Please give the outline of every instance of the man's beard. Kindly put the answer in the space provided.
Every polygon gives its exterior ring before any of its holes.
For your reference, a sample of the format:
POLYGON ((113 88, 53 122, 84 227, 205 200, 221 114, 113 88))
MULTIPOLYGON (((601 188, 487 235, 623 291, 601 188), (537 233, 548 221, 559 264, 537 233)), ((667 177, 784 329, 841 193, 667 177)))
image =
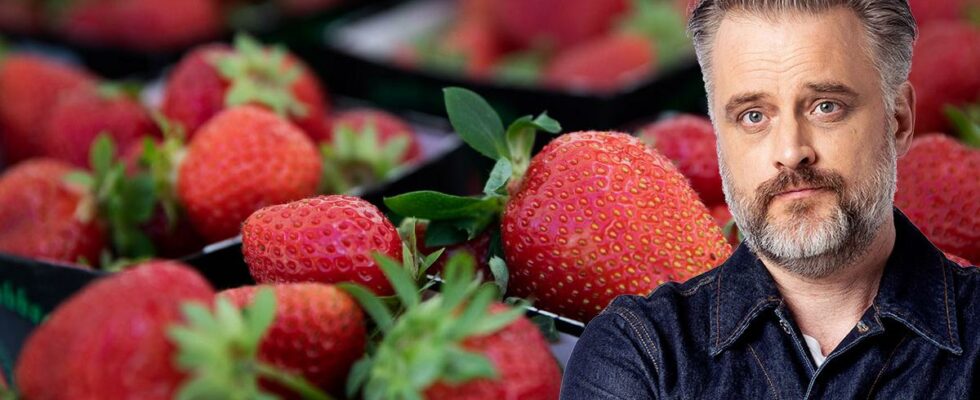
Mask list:
POLYGON ((793 274, 812 279, 827 277, 846 267, 867 252, 881 226, 891 214, 896 184, 897 161, 894 141, 886 138, 884 148, 879 151, 873 172, 866 181, 850 187, 838 172, 806 166, 795 170, 784 169, 775 177, 763 183, 756 189, 754 197, 750 198, 742 191, 734 188, 731 176, 723 159, 720 163, 724 192, 732 215, 749 248, 793 274), (819 199, 811 198, 793 199, 783 206, 791 218, 776 222, 770 218, 770 205, 778 193, 795 187, 821 187, 836 194, 836 203, 829 216, 816 215, 819 199))

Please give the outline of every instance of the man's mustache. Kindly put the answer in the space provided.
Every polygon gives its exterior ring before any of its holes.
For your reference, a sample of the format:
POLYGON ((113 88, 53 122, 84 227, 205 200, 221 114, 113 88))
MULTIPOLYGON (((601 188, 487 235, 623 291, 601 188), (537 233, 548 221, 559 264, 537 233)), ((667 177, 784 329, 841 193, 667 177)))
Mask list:
POLYGON ((783 169, 774 177, 761 184, 756 190, 756 203, 759 211, 766 211, 775 197, 781 193, 794 189, 807 188, 820 188, 833 191, 840 197, 845 191, 845 182, 843 176, 835 171, 818 169, 813 167, 806 167, 798 169, 783 169))

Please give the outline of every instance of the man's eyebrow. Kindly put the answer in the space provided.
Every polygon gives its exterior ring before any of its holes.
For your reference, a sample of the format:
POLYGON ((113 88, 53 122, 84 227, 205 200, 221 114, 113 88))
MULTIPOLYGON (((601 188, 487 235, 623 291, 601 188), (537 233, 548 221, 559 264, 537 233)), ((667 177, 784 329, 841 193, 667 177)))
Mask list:
POLYGON ((746 93, 742 93, 732 97, 727 103, 725 107, 726 115, 729 115, 735 112, 738 107, 744 104, 758 101, 760 99, 766 96, 764 92, 750 92, 746 93))
POLYGON ((847 85, 840 82, 832 81, 827 82, 816 82, 808 83, 804 86, 810 90, 819 93, 833 93, 846 95, 852 97, 858 97, 857 92, 847 85))

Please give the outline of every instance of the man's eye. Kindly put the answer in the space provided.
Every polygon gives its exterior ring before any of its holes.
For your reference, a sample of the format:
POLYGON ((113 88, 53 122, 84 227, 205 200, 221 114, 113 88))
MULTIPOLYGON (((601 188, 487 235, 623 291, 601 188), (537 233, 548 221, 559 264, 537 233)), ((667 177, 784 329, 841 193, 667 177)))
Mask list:
POLYGON ((826 101, 818 104, 815 111, 818 113, 829 114, 839 110, 840 106, 834 102, 826 101))
POLYGON ((757 111, 750 111, 743 114, 741 118, 740 118, 742 123, 748 125, 755 125, 761 123, 765 118, 761 112, 757 111))

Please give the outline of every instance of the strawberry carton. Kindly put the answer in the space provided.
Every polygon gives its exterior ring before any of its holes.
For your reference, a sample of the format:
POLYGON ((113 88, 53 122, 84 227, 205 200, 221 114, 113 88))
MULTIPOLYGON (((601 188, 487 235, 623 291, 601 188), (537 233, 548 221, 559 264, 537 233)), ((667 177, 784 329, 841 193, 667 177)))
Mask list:
POLYGON ((665 109, 697 111, 704 108, 704 88, 692 49, 684 34, 684 13, 671 2, 660 0, 615 0, 558 2, 538 1, 415 0, 388 6, 368 7, 321 28, 322 45, 301 49, 335 92, 367 98, 385 106, 414 109, 433 114, 442 114, 441 88, 460 85, 480 92, 509 119, 544 109, 573 129, 609 129, 665 109), (361 76, 365 79, 344 79, 348 76, 361 76))

